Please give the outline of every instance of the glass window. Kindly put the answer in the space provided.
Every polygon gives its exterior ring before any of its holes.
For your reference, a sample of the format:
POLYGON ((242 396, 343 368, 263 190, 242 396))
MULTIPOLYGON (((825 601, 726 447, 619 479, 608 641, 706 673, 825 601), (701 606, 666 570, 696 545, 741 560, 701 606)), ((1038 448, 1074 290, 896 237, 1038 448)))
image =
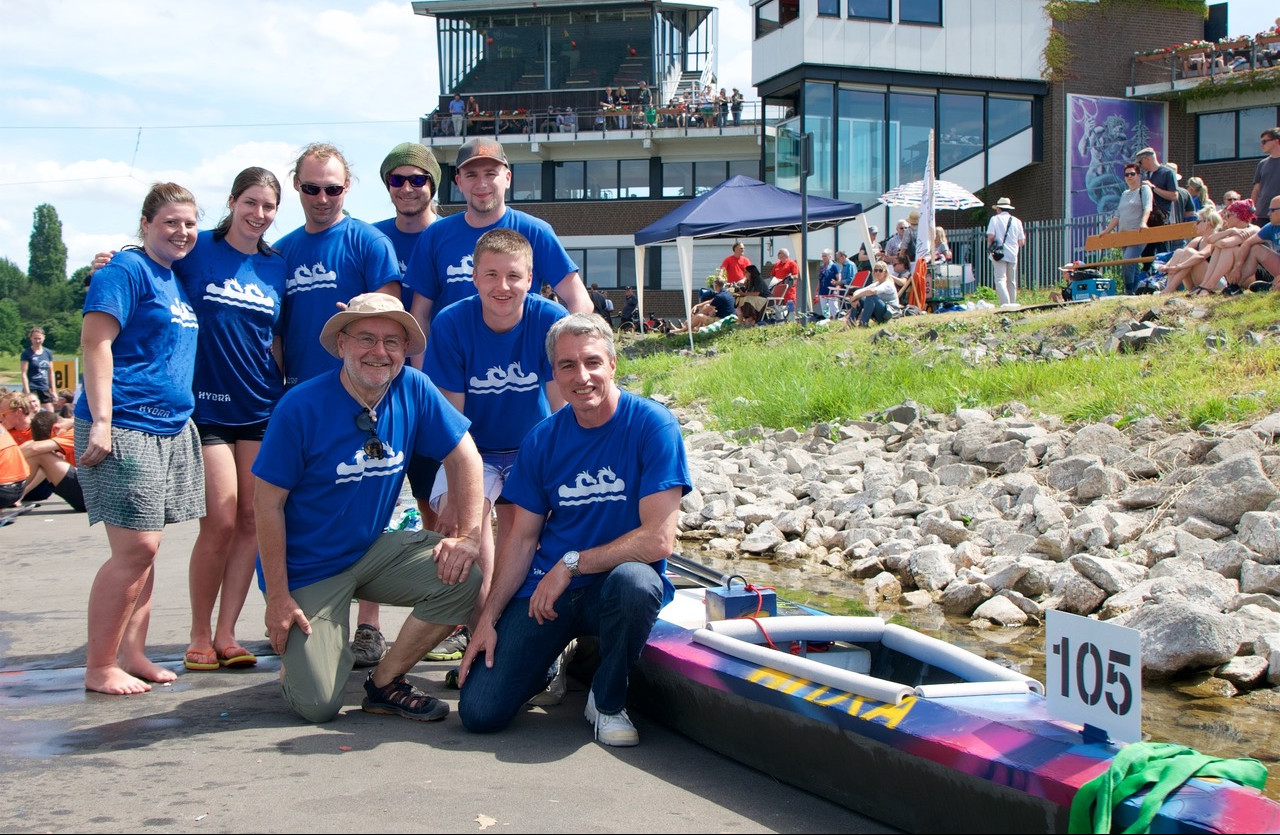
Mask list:
POLYGON ((1277 109, 1273 107, 1263 107, 1238 111, 1238 140, 1239 150, 1237 156, 1241 158, 1255 158, 1264 154, 1259 143, 1259 138, 1262 131, 1277 126, 1277 109))
POLYGON ((889 21, 891 17, 890 12, 890 0, 848 0, 848 18, 856 18, 889 21))
POLYGON ((983 150, 983 97, 978 95, 940 93, 938 99, 940 132, 937 150, 939 172, 943 172, 983 150))
POLYGON ((728 177, 732 178, 736 176, 746 176, 755 179, 759 179, 760 171, 760 165, 758 160, 752 159, 750 160, 744 160, 730 161, 728 164, 728 177))
POLYGON ((988 144, 994 145, 1031 126, 1031 101, 1024 99, 1006 99, 992 96, 988 100, 988 144))
POLYGON ((663 198, 680 197, 694 197, 693 184, 693 162, 680 162, 678 163, 663 163, 663 183, 662 194, 663 198))
POLYGON ((698 162, 695 167, 695 178, 694 183, 695 195, 701 195, 715 188, 726 180, 727 162, 698 162))
POLYGON ((585 249, 585 261, 583 265, 583 281, 588 286, 594 282, 603 288, 618 287, 618 249, 585 249))
POLYGON ((899 0, 899 22, 905 23, 941 25, 941 0, 899 0))
POLYGON ((798 19, 799 15, 799 0, 780 0, 779 5, 779 22, 783 26, 798 19))
POLYGON ((526 201, 538 201, 542 200, 541 163, 517 163, 512 165, 512 184, 511 191, 513 202, 526 201))
POLYGON ((814 159, 810 161, 810 178, 808 184, 808 192, 823 195, 831 195, 833 187, 832 176, 832 122, 834 115, 834 84, 807 81, 804 87, 805 105, 805 131, 812 135, 812 150, 814 159))
POLYGON ((1199 161, 1207 161, 1233 159, 1236 155, 1236 125, 1235 112, 1200 114, 1197 119, 1197 129, 1198 137, 1197 156, 1199 161))
POLYGON ((838 139, 836 146, 837 198, 870 206, 887 190, 885 183, 885 93, 842 89, 838 93, 838 139))
POLYGON ((922 180, 924 176, 931 130, 934 124, 934 99, 931 95, 900 93, 889 94, 889 181, 892 186, 922 180))
POLYGON ((591 160, 586 162, 586 199, 616 199, 618 195, 618 164, 616 160, 591 160))
POLYGON ((773 165, 775 174, 774 183, 780 188, 795 191, 800 190, 800 121, 797 116, 777 123, 773 165))
POLYGON ((636 159, 632 160, 621 160, 619 179, 620 191, 619 196, 623 198, 646 198, 650 196, 649 170, 650 166, 649 161, 645 159, 636 159))
POLYGON ((779 13, 779 0, 770 0, 756 7, 755 38, 760 38, 780 28, 779 13))
POLYGON ((819 16, 836 17, 840 17, 840 4, 839 0, 818 0, 817 5, 817 11, 819 16))
POLYGON ((555 162, 555 200, 562 200, 583 199, 585 191, 585 163, 580 161, 555 162))

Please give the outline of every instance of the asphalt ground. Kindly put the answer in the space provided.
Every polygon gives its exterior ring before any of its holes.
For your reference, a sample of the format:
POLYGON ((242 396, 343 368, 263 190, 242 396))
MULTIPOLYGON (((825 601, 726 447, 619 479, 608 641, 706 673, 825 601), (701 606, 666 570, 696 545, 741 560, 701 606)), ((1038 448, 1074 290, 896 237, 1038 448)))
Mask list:
MULTIPOLYGON (((309 725, 296 718, 278 694, 278 663, 264 637, 262 596, 253 589, 240 619, 237 638, 261 659, 253 669, 192 673, 181 668, 189 630, 187 559, 199 528, 196 521, 167 527, 157 564, 149 642, 152 657, 179 673, 178 681, 138 696, 107 696, 83 690, 87 599, 94 575, 108 554, 105 531, 55 497, 0 528, 0 827, 2 832, 590 832, 887 832, 896 831, 727 759, 648 719, 639 705, 630 711, 642 737, 638 748, 614 749, 595 743, 583 715, 587 690, 573 680, 563 705, 530 709, 501 735, 474 735, 464 731, 456 715, 457 694, 442 683, 453 662, 419 664, 410 674, 422 688, 451 704, 454 712, 442 722, 422 723, 361 712, 363 671, 351 673, 344 712, 330 724, 309 725)), ((382 630, 392 640, 408 610, 383 607, 382 630)))

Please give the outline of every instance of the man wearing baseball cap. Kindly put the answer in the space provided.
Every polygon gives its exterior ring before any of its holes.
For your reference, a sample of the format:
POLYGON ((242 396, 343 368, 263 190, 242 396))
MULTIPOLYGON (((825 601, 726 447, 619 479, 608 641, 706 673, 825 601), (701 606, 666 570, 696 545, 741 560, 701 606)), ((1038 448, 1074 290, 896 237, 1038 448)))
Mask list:
POLYGON ((324 324, 318 341, 341 364, 289 390, 277 406, 252 469, 256 479, 254 498, 268 634, 273 650, 281 656, 281 687, 287 703, 308 722, 325 722, 335 717, 343 706, 343 691, 354 660, 348 644, 351 598, 414 608, 393 645, 365 680, 364 711, 426 721, 444 719, 449 707, 410 684, 403 675, 470 613, 480 585, 479 552, 482 499, 482 464, 465 419, 419 370, 404 367, 406 354, 421 354, 427 341, 416 321, 394 297, 379 292, 358 295, 324 324), (405 461, 419 452, 442 461, 450 486, 451 502, 442 513, 443 527, 458 534, 449 538, 428 530, 382 532, 402 488, 405 461))
MULTIPOLYGON (((395 215, 372 225, 389 238, 395 251, 401 277, 422 231, 437 219, 434 204, 441 173, 439 164, 431 150, 422 144, 405 142, 395 146, 387 155, 378 170, 395 208, 395 215)), ((353 644, 357 666, 370 666, 377 663, 385 649, 385 640, 380 629, 380 610, 376 603, 360 601, 356 635, 353 644)), ((425 527, 433 528, 436 521, 429 504, 430 493, 440 462, 416 454, 408 464, 407 476, 425 527)), ((413 292, 402 286, 400 298, 407 311, 411 306, 413 292)))
POLYGON ((495 228, 509 228, 519 232, 531 243, 534 252, 533 271, 537 286, 550 285, 571 312, 591 312, 593 307, 576 265, 570 258, 549 224, 528 214, 505 206, 505 195, 511 184, 511 171, 501 144, 492 137, 474 137, 461 146, 455 159, 454 181, 466 202, 466 211, 440 219, 422 233, 407 266, 404 282, 416 294, 411 309, 429 337, 431 319, 443 307, 474 294, 472 254, 476 243, 483 234, 495 228))

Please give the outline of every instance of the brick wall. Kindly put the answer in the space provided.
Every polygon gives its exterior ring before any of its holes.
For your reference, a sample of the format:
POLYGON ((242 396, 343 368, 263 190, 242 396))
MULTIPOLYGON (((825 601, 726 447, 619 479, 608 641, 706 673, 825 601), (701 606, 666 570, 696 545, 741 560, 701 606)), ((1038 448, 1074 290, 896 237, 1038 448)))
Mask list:
MULTIPOLYGON (((1160 7, 1144 10, 1140 4, 1111 3, 1088 6, 1082 19, 1054 24, 1065 34, 1074 55, 1065 80, 1052 84, 1044 103, 1043 134, 1043 160, 988 186, 989 197, 1010 196, 1024 221, 1060 217, 1067 198, 1062 164, 1067 156, 1067 94, 1075 94, 1123 98, 1131 77, 1132 53, 1203 38, 1205 21, 1201 13, 1160 7)), ((1227 190, 1233 188, 1248 196, 1257 160, 1196 164, 1196 116, 1186 113, 1183 103, 1175 101, 1168 104, 1168 145, 1165 160, 1176 162, 1184 181, 1191 176, 1201 176, 1215 201, 1227 190)))

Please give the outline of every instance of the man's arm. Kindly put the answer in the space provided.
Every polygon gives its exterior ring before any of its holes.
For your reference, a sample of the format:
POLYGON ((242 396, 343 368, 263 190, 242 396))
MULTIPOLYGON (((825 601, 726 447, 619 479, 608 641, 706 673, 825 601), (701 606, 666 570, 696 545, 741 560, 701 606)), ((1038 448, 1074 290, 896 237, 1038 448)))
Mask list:
MULTIPOLYGON (((419 292, 414 294, 410 312, 419 323, 429 342, 431 313, 435 301, 427 298, 419 292)), ((420 371, 423 367, 425 352, 409 358, 410 365, 420 371)))
POLYGON ((449 487, 449 499, 441 516, 440 523, 445 530, 456 531, 455 535, 442 539, 433 552, 439 578, 449 586, 466 579, 472 565, 479 559, 480 528, 483 514, 483 462, 470 434, 466 433, 442 463, 449 487))
POLYGON ((401 299, 401 281, 398 279, 387 282, 378 288, 376 292, 387 294, 397 299, 401 299))
POLYGON ((571 313, 591 313, 595 309, 578 271, 573 271, 562 278, 553 288, 571 313))
POLYGON ((496 547, 494 572, 489 594, 472 635, 460 667, 459 684, 464 684, 468 673, 478 654, 484 653, 486 667, 493 667, 498 639, 495 627, 498 619, 516 592, 521 588, 529 571, 545 518, 513 504, 512 524, 496 547))
POLYGON ((311 634, 311 624, 289 591, 286 558, 286 532, 284 507, 290 491, 255 477, 254 502, 255 520, 265 587, 266 609, 264 618, 272 650, 281 656, 285 651, 291 626, 296 624, 303 634, 311 634))
MULTIPOLYGON (((677 486, 643 497, 639 502, 640 525, 609 542, 579 552, 579 569, 582 574, 604 573, 625 562, 634 561, 649 564, 665 558, 672 553, 675 543, 682 488, 677 486)), ((557 562, 554 568, 543 577, 530 600, 530 616, 536 618, 540 624, 545 620, 554 620, 556 616, 554 608, 556 602, 568 587, 572 578, 563 562, 557 562)))
POLYGON ((1261 188, 1261 181, 1257 180, 1253 185, 1251 192, 1251 198, 1252 204, 1256 207, 1260 198, 1261 188))

